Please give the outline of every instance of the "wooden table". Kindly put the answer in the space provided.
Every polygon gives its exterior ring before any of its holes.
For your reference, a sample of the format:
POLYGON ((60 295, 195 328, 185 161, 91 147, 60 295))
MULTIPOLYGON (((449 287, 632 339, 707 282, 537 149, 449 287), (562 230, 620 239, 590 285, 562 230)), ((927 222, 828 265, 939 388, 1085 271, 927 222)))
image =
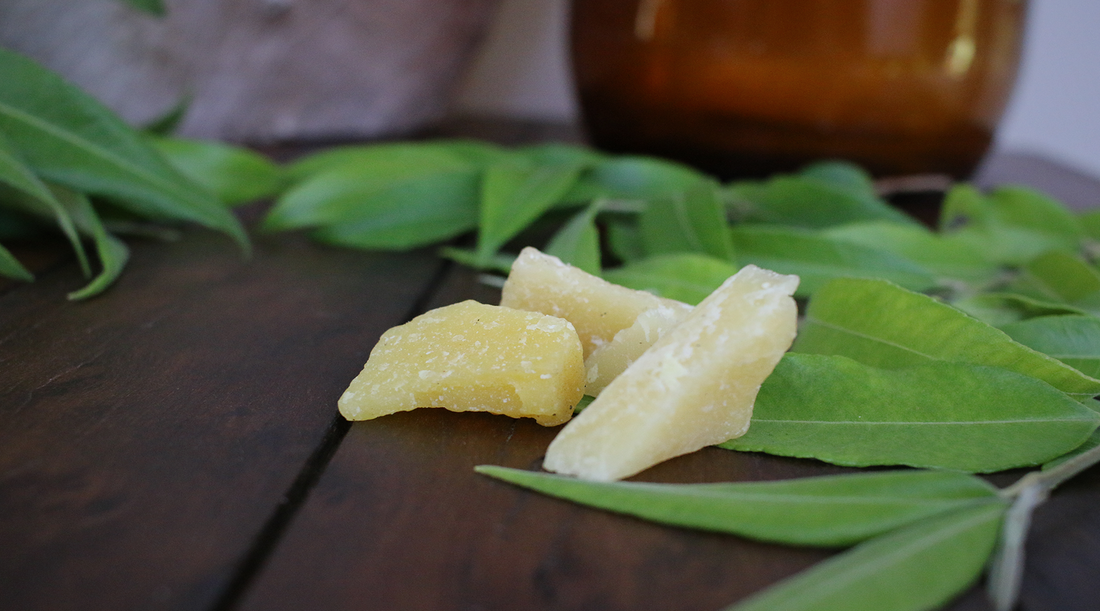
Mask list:
MULTIPOLYGON (((39 273, 35 284, 0 284, 0 609, 177 609, 181 610, 376 609, 397 610, 626 609, 716 610, 830 555, 828 550, 792 548, 654 525, 531 494, 473 473, 479 463, 535 469, 556 430, 502 417, 426 409, 348 426, 336 413, 335 400, 362 365, 379 334, 427 309, 470 297, 493 303, 500 294, 477 283, 474 275, 425 251, 397 254, 344 251, 312 245, 298 236, 257 236, 255 256, 244 261, 227 238, 190 229, 178 242, 132 241, 133 260, 117 285, 101 297, 80 304, 66 301, 65 294, 82 283, 62 244, 46 243, 23 250, 39 273)), ((1100 470, 1092 469, 1058 491, 1037 513, 1029 547, 1022 607, 1029 610, 1085 611, 1100 604, 1100 470)), ((771 479, 842 471, 808 461, 707 449, 648 470, 640 479, 672 482, 771 479)), ((1016 181, 1038 185, 1078 206, 1100 203, 1100 182, 1037 158, 998 157, 983 171, 983 182, 1016 181)), ((959 610, 987 609, 981 590, 973 589, 950 607, 959 610)))

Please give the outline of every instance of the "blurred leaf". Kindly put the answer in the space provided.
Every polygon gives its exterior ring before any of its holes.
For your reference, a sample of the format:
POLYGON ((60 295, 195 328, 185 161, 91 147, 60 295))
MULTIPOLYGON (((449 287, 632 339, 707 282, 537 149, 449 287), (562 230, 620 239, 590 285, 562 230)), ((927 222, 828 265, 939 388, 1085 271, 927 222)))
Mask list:
POLYGON ((800 170, 799 175, 817 180, 834 188, 845 191, 858 198, 877 198, 874 182, 870 174, 857 165, 849 162, 832 160, 813 163, 800 170))
POLYGON ((511 270, 512 265, 516 259, 516 255, 498 253, 486 261, 479 260, 476 252, 470 249, 451 247, 442 247, 439 251, 440 256, 472 268, 489 271, 495 271, 507 275, 511 270))
POLYGON ((29 282, 33 281, 34 277, 32 273, 28 270, 16 259, 12 253, 0 244, 0 275, 15 280, 29 282))
POLYGON ((920 611, 939 608, 976 581, 994 549, 1007 504, 1002 502, 988 502, 936 516, 866 542, 781 582, 727 609, 733 611, 920 611))
POLYGON ((212 193, 221 201, 228 205, 242 204, 274 196, 283 188, 283 178, 281 169, 266 157, 247 149, 214 142, 162 137, 153 137, 152 142, 170 163, 186 176, 212 193))
POLYGON ((1100 314, 1100 271, 1075 256, 1063 251, 1048 251, 1037 257, 1025 265, 1020 275, 1007 287, 1008 291, 1043 301, 1066 304, 1094 314, 1100 314))
POLYGON ((593 275, 601 276, 600 244, 598 230, 594 222, 603 200, 596 200, 581 212, 572 217, 554 236, 544 250, 545 254, 555 256, 565 262, 593 275))
POLYGON ((161 17, 165 16, 167 13, 163 0, 122 0, 127 4, 141 11, 154 16, 161 17))
POLYGON ((848 182, 837 184, 836 179, 819 167, 816 176, 811 168, 810 174, 777 176, 765 182, 745 182, 733 183, 727 187, 727 197, 738 218, 745 221, 777 224, 807 228, 822 228, 862 221, 886 221, 904 224, 916 224, 914 220, 874 195, 856 191, 848 182))
POLYGON ((682 192, 649 200, 644 212, 640 215, 639 227, 646 253, 652 255, 675 253, 695 253, 706 254, 719 259, 733 260, 734 252, 717 186, 709 181, 699 181, 682 192))
POLYGON ((579 180, 563 197, 564 201, 586 202, 599 198, 613 199, 646 200, 679 194, 700 181, 708 179, 705 175, 687 166, 670 161, 640 156, 617 156, 604 159, 582 174, 579 180))
POLYGON ((355 172, 360 171, 367 175, 383 178, 387 176, 394 178, 453 171, 474 169, 481 166, 487 157, 495 157, 497 148, 487 144, 463 141, 400 142, 337 147, 307 156, 290 165, 285 171, 290 182, 296 183, 323 173, 335 172, 344 176, 354 176, 355 172))
POLYGON ((749 263, 784 274, 796 274, 801 279, 796 295, 802 297, 810 296, 826 283, 836 278, 849 277, 886 279, 913 290, 926 290, 936 285, 936 279, 930 272, 912 261, 886 251, 876 250, 841 240, 833 239, 822 233, 791 227, 755 225, 737 225, 731 231, 735 250, 742 264, 749 263))
POLYGON ((603 276, 606 280, 630 288, 651 292, 664 297, 695 305, 715 290, 728 278, 737 272, 738 268, 728 261, 699 254, 684 253, 656 256, 637 261, 616 269, 605 271, 603 276))
POLYGON ((225 232, 247 251, 249 243, 244 229, 233 215, 213 197, 176 171, 143 137, 94 99, 23 56, 0 49, 0 127, 27 165, 42 179, 77 191, 109 198, 133 212, 154 220, 187 220, 225 232))
POLYGON ((1014 340, 1026 346, 1055 358, 1094 378, 1100 377, 1100 319, 1092 316, 1070 315, 1046 316, 1015 322, 1002 326, 1001 330, 1014 340))
POLYGON ((116 280, 123 270, 129 258, 129 250, 124 243, 107 232, 88 198, 82 194, 60 188, 54 188, 53 193, 69 212, 82 233, 90 236, 94 242, 100 263, 100 272, 84 287, 67 295, 70 300, 83 300, 102 293, 116 280))
POLYGON ((577 164, 571 164, 536 166, 509 162, 494 164, 486 169, 481 187, 480 218, 477 252, 482 261, 488 260, 505 243, 531 224, 562 199, 563 195, 575 184, 581 169, 577 164))
POLYGON ((1041 316, 1069 315, 1074 314, 1083 315, 1088 313, 1083 310, 1067 304, 1035 299, 1024 295, 1002 292, 988 292, 966 297, 952 302, 952 306, 969 315, 990 325, 998 327, 1014 322, 1041 316))
POLYGON ((170 136, 175 133, 179 126, 182 122, 189 108, 191 101, 191 95, 184 95, 179 99, 175 105, 170 108, 160 116, 142 126, 141 130, 151 135, 158 136, 170 136))

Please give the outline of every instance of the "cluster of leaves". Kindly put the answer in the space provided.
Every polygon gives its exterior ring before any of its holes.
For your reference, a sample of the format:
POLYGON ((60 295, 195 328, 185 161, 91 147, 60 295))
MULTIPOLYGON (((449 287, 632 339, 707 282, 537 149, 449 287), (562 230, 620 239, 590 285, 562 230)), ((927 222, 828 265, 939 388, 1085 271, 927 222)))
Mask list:
POLYGON ((883 201, 868 175, 847 163, 819 163, 793 175, 724 184, 682 165, 650 158, 602 155, 583 148, 552 144, 508 150, 478 142, 439 142, 339 148, 302 160, 292 167, 293 186, 280 197, 264 223, 267 230, 309 229, 320 242, 366 248, 412 248, 478 231, 472 249, 444 248, 445 255, 480 269, 506 271, 514 257, 501 249, 528 243, 527 231, 551 228, 545 251, 613 282, 695 304, 747 262, 802 278, 797 296, 809 302, 797 341, 761 389, 749 434, 722 447, 814 459, 855 467, 896 465, 931 469, 764 484, 669 485, 588 483, 550 475, 484 467, 481 472, 555 496, 659 521, 799 545, 858 546, 826 564, 739 605, 736 609, 923 609, 940 605, 976 579, 994 556, 991 584, 999 608, 1010 608, 1018 585, 1023 539, 1031 511, 1057 483, 1100 458, 1096 397, 1100 387, 1100 274, 1091 261, 1100 235, 1100 213, 1076 215, 1041 193, 1009 186, 987 194, 962 184, 947 192, 938 229, 928 229, 883 201), (1000 492, 971 474, 1037 465, 1047 468, 1000 492))
MULTIPOLYGON (((248 252, 248 236, 228 206, 275 194, 282 186, 282 170, 260 155, 223 144, 191 141, 135 130, 87 94, 21 55, 0 48, 0 242, 34 236, 45 228, 55 228, 68 240, 89 283, 69 296, 79 300, 101 293, 120 275, 130 252, 118 234, 131 233, 171 237, 170 223, 193 222, 226 233, 248 252), (94 258, 86 249, 86 240, 93 246, 94 258), (99 269, 93 274, 95 259, 99 269)), ((34 277, 7 249, 0 245, 0 276, 28 281, 34 277)))

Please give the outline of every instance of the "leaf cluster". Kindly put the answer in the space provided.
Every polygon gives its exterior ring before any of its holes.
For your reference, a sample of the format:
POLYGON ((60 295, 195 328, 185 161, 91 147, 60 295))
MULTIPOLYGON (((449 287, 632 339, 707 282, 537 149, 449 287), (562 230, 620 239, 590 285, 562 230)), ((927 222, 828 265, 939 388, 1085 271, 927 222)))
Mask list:
MULTIPOLYGON (((43 229, 58 231, 68 241, 89 283, 68 297, 81 300, 102 292, 118 277, 128 260, 129 248, 117 235, 130 233, 159 236, 174 235, 164 225, 184 222, 195 223, 227 234, 248 253, 249 237, 228 206, 272 195, 282 187, 282 169, 258 154, 224 144, 184 140, 135 130, 90 96, 29 59, 11 51, 0 49, 0 242, 34 235, 43 229)), ((33 274, 6 248, 0 244, 0 276, 25 281, 33 280, 33 274)), ((142 2, 149 9, 160 3, 142 2)))

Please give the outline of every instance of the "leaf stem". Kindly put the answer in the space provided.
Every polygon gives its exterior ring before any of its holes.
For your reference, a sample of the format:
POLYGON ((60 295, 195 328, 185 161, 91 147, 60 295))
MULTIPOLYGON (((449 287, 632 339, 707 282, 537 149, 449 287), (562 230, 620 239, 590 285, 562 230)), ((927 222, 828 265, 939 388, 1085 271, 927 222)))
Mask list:
POLYGON ((1034 510, 1046 500, 1052 490, 1086 469, 1100 462, 1100 445, 1080 454, 1046 471, 1034 471, 1025 475, 1012 485, 1000 491, 1001 498, 1014 499, 1004 521, 999 546, 990 569, 988 585, 988 593, 996 611, 1009 611, 1015 607, 1019 594, 1024 562, 1024 544, 1034 510))

